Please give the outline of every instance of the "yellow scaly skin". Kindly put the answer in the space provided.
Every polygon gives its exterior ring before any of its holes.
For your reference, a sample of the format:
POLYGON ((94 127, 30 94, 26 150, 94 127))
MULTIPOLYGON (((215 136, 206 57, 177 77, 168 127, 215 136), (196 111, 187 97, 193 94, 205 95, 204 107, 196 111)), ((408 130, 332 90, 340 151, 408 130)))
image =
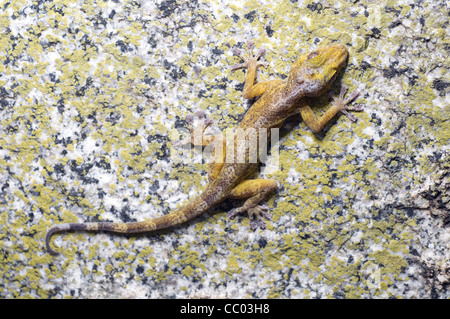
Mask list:
MULTIPOLYGON (((323 47, 301 56, 297 60, 292 66, 289 76, 285 80, 277 79, 255 84, 256 72, 259 66, 266 66, 266 63, 257 60, 266 52, 263 48, 254 56, 252 55, 253 43, 248 42, 248 58, 235 48, 232 52, 242 58, 245 62, 233 66, 232 70, 247 68, 247 74, 243 94, 244 98, 260 97, 248 111, 238 127, 244 130, 253 128, 258 141, 260 128, 270 129, 280 127, 285 119, 295 114, 300 113, 304 121, 313 132, 319 132, 338 112, 342 112, 354 121, 355 117, 346 110, 361 111, 359 107, 350 108, 346 105, 353 100, 359 93, 354 93, 344 100, 345 88, 341 89, 341 94, 321 117, 317 118, 306 102, 306 97, 315 97, 321 95, 328 89, 347 60, 348 53, 345 47, 339 43, 323 47)), ((277 181, 261 179, 246 180, 247 176, 257 167, 258 163, 248 163, 249 151, 245 150, 246 159, 245 163, 239 163, 235 154, 234 161, 211 164, 209 175, 210 182, 205 191, 183 207, 166 215, 142 222, 124 223, 97 222, 91 223, 69 223, 55 226, 48 231, 46 238, 47 251, 54 255, 59 254, 50 247, 50 239, 55 232, 72 231, 103 231, 128 234, 153 231, 179 225, 199 215, 228 198, 247 198, 243 206, 235 209, 228 213, 228 217, 233 217, 240 212, 247 211, 252 219, 251 227, 255 228, 257 224, 261 227, 266 227, 263 218, 270 219, 270 215, 266 212, 267 207, 257 205, 266 195, 277 188, 277 181)), ((206 135, 200 145, 204 145, 213 142, 214 138, 206 135)), ((236 147, 236 137, 234 141, 236 147)))

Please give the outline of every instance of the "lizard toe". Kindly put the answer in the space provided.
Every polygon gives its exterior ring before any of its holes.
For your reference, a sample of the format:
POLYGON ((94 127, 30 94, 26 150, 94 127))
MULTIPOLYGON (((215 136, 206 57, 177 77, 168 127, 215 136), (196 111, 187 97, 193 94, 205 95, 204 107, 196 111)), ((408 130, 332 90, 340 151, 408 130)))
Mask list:
POLYGON ((264 219, 271 220, 271 215, 267 212, 269 208, 265 205, 257 205, 250 208, 242 207, 233 209, 227 213, 227 217, 233 219, 237 215, 242 212, 247 211, 250 219, 250 229, 254 230, 259 227, 259 228, 263 229, 267 228, 264 219))
POLYGON ((263 47, 262 46, 254 56, 252 52, 254 48, 254 42, 252 41, 248 41, 247 44, 247 48, 248 54, 246 57, 242 52, 242 51, 237 48, 232 48, 232 53, 237 56, 241 58, 244 62, 242 63, 236 64, 230 67, 232 72, 233 71, 243 68, 249 68, 249 65, 253 65, 254 63, 257 67, 261 66, 266 67, 270 64, 267 62, 262 62, 257 60, 264 55, 266 51, 267 50, 263 47))
POLYGON ((345 95, 348 89, 346 86, 342 85, 341 88, 339 95, 337 96, 331 92, 329 93, 329 97, 333 99, 333 103, 338 107, 341 113, 342 113, 349 118, 352 122, 356 122, 357 118, 352 114, 347 111, 363 111, 363 107, 359 105, 357 106, 351 106, 347 105, 350 104, 354 99, 360 95, 360 91, 355 91, 349 94, 348 98, 344 98, 345 95))
POLYGON ((233 209, 227 213, 227 218, 234 219, 236 216, 237 215, 243 211, 241 208, 235 208, 233 209))

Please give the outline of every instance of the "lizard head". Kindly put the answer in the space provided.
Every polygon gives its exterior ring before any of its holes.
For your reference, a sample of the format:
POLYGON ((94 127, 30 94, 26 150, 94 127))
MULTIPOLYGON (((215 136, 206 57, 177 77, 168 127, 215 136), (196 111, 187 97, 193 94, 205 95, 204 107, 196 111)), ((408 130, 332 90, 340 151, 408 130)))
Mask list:
POLYGON ((288 83, 298 92, 303 96, 317 96, 323 93, 329 87, 336 77, 340 70, 345 64, 348 54, 347 50, 344 45, 338 44, 333 44, 318 49, 299 57, 292 67, 288 79, 288 83))

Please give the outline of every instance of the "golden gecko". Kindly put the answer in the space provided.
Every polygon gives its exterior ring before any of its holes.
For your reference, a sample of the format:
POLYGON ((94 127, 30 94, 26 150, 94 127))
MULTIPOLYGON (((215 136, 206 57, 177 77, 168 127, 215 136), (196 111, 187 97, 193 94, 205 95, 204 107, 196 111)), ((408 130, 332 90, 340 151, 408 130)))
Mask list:
MULTIPOLYGON (((360 94, 355 92, 344 100, 346 89, 343 85, 340 94, 334 101, 330 108, 318 119, 307 104, 307 97, 316 97, 324 93, 328 89, 347 60, 348 54, 347 49, 342 44, 334 44, 323 47, 301 56, 297 60, 292 66, 288 77, 284 80, 278 79, 255 83, 258 66, 266 66, 268 63, 257 61, 266 51, 261 48, 256 55, 252 55, 253 41, 247 43, 248 57, 244 56, 239 50, 233 48, 233 53, 243 59, 243 63, 232 66, 232 71, 242 68, 247 68, 247 73, 242 96, 247 99, 261 96, 246 113, 238 128, 245 131, 249 129, 254 134, 252 141, 259 141, 260 137, 266 138, 272 128, 279 128, 287 118, 295 114, 300 113, 304 121, 313 132, 319 132, 338 112, 342 112, 353 121, 357 119, 346 110, 361 111, 361 106, 351 108, 346 105, 360 94), (264 137, 260 133, 260 129, 266 129, 268 133, 264 137)), ((210 164, 209 175, 209 183, 204 192, 182 207, 166 215, 142 222, 120 223, 104 222, 82 223, 68 223, 55 226, 48 231, 46 238, 46 249, 52 254, 59 254, 50 247, 50 239, 55 232, 72 231, 102 231, 127 234, 147 232, 179 225, 194 218, 226 199, 247 198, 242 207, 233 209, 226 216, 233 217, 239 213, 247 211, 251 220, 251 227, 266 227, 263 218, 270 219, 267 208, 258 204, 266 195, 277 188, 276 180, 258 179, 245 179, 256 169, 258 161, 249 161, 249 150, 245 149, 245 162, 238 161, 237 154, 233 156, 234 160, 220 161, 210 164)), ((196 139, 192 138, 191 143, 205 146, 218 140, 219 135, 203 135, 196 144, 196 139)), ((237 136, 232 140, 237 144, 237 136)), ((206 122, 204 128, 212 123, 206 122)), ((226 141, 222 139, 224 146, 226 141)), ((222 158, 225 159, 225 151, 222 158)))

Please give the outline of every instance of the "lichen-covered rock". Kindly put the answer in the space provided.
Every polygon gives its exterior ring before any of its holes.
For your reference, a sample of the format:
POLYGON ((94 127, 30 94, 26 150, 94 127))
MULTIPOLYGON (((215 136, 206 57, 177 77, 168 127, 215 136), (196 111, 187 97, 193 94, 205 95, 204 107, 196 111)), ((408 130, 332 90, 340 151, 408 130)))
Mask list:
MULTIPOLYGON (((40 298, 161 297, 294 298, 449 298, 450 240, 449 224, 450 100, 448 17, 445 2, 386 1, 380 5, 369 1, 347 2, 288 1, 248 0, 241 3, 217 0, 203 2, 170 0, 77 2, 69 1, 10 1, 0 5, 0 263, 0 296, 4 298, 27 297, 40 298), (267 200, 274 217, 265 230, 250 232, 246 216, 241 223, 226 219, 225 213, 236 206, 231 200, 183 226, 163 232, 133 236, 73 233, 54 237, 63 254, 55 259, 44 250, 45 232, 55 224, 79 221, 135 221, 158 216, 171 210, 200 193, 207 180, 204 164, 194 160, 174 161, 172 132, 186 127, 185 116, 202 109, 222 128, 234 128, 249 105, 241 96, 244 72, 231 73, 229 66, 237 62, 230 49, 251 39, 267 49, 268 68, 259 72, 259 80, 285 76, 297 55, 337 40, 348 47, 350 55, 348 65, 332 89, 338 92, 340 83, 363 92, 357 102, 365 107, 355 124, 340 116, 321 133, 313 135, 298 116, 288 121, 280 132, 279 161, 271 156, 259 174, 278 180, 281 189, 267 200)), ((325 96, 312 104, 319 114, 329 104, 325 96)))

